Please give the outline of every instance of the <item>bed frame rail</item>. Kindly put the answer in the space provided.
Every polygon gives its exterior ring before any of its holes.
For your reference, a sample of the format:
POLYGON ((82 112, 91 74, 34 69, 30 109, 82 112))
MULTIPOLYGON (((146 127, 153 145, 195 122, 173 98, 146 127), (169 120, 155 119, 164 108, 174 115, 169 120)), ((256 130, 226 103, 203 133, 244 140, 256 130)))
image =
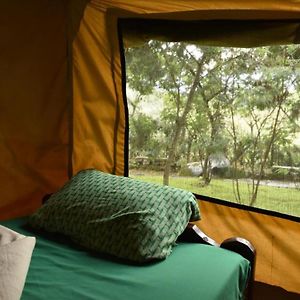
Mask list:
POLYGON ((215 241, 204 233, 196 224, 189 223, 185 230, 178 238, 177 242, 182 242, 199 243, 221 248, 229 250, 235 252, 239 254, 249 261, 251 266, 251 272, 245 293, 245 299, 253 300, 253 289, 255 269, 256 255, 256 251, 253 245, 247 240, 243 238, 239 237, 235 237, 229 238, 225 240, 220 244, 215 241))

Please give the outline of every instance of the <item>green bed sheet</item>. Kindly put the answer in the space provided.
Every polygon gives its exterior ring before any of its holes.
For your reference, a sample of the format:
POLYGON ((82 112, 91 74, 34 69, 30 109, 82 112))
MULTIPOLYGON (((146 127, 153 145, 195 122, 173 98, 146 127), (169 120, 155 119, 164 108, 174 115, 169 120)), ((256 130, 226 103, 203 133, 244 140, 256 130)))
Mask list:
POLYGON ((141 266, 128 264, 89 253, 62 241, 57 241, 43 235, 34 233, 24 228, 27 218, 23 218, 0 223, 3 225, 25 235, 35 235, 37 239, 21 300, 34 300, 39 299, 52 300, 89 300, 183 300, 187 299, 218 300, 227 300, 241 299, 250 271, 249 262, 237 254, 226 250, 205 245, 181 243, 175 246, 172 253, 166 260, 141 266))

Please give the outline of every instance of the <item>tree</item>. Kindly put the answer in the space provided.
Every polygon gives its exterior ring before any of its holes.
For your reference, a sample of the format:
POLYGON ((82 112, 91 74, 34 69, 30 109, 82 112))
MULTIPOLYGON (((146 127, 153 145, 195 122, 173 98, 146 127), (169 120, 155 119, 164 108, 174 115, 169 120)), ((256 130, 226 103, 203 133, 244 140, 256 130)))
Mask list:
POLYGON ((220 65, 227 63, 226 57, 222 58, 222 52, 221 48, 192 46, 185 43, 163 43, 151 40, 143 50, 151 51, 151 55, 147 54, 140 57, 140 61, 135 57, 133 68, 128 65, 130 75, 135 73, 138 63, 143 64, 140 73, 143 72, 143 80, 139 81, 140 75, 137 76, 131 85, 129 77, 129 84, 141 93, 150 92, 154 88, 159 89, 165 92, 165 109, 163 113, 164 121, 168 120, 173 128, 168 137, 169 141, 167 151, 167 159, 164 172, 164 184, 168 184, 171 164, 174 162, 180 141, 183 137, 190 113, 197 103, 201 103, 201 109, 204 109, 210 125, 210 141, 206 148, 206 152, 204 156, 204 183, 209 184, 211 177, 209 163, 209 158, 220 146, 221 137, 220 130, 222 126, 221 121, 223 117, 222 111, 224 106, 222 102, 214 99, 219 98, 226 87, 222 83, 223 78, 220 74, 220 65), (154 80, 153 67, 154 60, 156 63, 156 76, 154 80), (144 86, 146 80, 147 89, 144 86), (149 67, 146 66, 150 63, 149 67))
POLYGON ((147 155, 151 154, 150 150, 155 142, 153 138, 157 129, 157 121, 146 115, 142 113, 140 113, 135 116, 136 117, 131 119, 130 124, 131 131, 130 140, 130 148, 131 146, 130 152, 132 156, 141 155, 147 155))
MULTIPOLYGON (((238 168, 238 161, 250 171, 251 183, 248 205, 253 206, 256 201, 260 184, 265 172, 265 168, 272 166, 272 153, 277 145, 283 144, 290 134, 293 127, 289 119, 293 120, 293 118, 286 118, 290 111, 290 107, 295 107, 294 98, 295 91, 299 88, 299 73, 295 72, 294 68, 297 63, 293 58, 293 46, 274 47, 251 49, 247 50, 248 54, 247 67, 247 74, 240 74, 235 80, 240 88, 236 89, 232 88, 235 92, 228 96, 231 112, 231 134, 233 142, 233 153, 234 171, 236 172, 238 168), (243 129, 244 133, 238 132, 237 127, 237 119, 242 117, 246 121, 247 127, 243 129)), ((240 203, 239 185, 238 178, 235 178, 234 189, 236 198, 240 203)))
MULTIPOLYGON (((211 177, 210 158, 217 153, 225 153, 231 160, 234 194, 238 202, 242 201, 239 186, 239 173, 242 168, 250 176, 251 182, 249 198, 249 204, 254 205, 257 198, 259 186, 266 169, 272 165, 281 148, 288 149, 288 144, 293 134, 299 130, 298 118, 300 114, 299 95, 299 54, 296 46, 279 46, 244 49, 212 47, 204 47, 182 43, 168 43, 151 41, 137 51, 133 49, 128 51, 127 70, 129 85, 139 92, 140 98, 157 90, 163 97, 164 107, 159 121, 160 133, 164 134, 165 142, 159 144, 165 147, 167 160, 164 172, 164 184, 168 184, 171 164, 178 158, 184 158, 187 163, 192 159, 197 159, 202 163, 204 184, 209 184, 211 177)), ((294 148, 290 147, 290 154, 281 155, 281 160, 292 161, 296 156, 292 154, 294 148)))
POLYGON ((174 104, 176 108, 174 117, 173 130, 170 143, 167 152, 167 158, 164 172, 163 181, 165 185, 169 185, 169 177, 171 166, 176 155, 176 151, 181 132, 185 125, 187 117, 191 109, 198 85, 203 66, 205 65, 206 59, 205 55, 201 52, 198 60, 186 49, 187 45, 183 43, 162 43, 155 41, 151 41, 143 48, 149 50, 151 54, 140 56, 135 56, 133 69, 129 63, 129 74, 134 74, 134 70, 136 70, 138 65, 142 66, 139 74, 143 73, 142 80, 138 76, 131 82, 129 78, 129 84, 133 87, 139 90, 140 93, 149 93, 154 87, 166 91, 169 98, 174 104), (154 64, 157 67, 153 68, 154 64))

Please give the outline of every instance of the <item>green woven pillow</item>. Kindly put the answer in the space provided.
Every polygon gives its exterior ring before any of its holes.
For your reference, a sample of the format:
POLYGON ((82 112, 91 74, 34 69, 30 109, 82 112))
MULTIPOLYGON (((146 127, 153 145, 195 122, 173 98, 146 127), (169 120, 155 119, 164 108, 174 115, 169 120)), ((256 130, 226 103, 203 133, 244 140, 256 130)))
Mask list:
POLYGON ((142 262, 154 259, 163 259, 169 255, 177 238, 183 231, 190 220, 199 220, 199 209, 195 198, 192 193, 179 189, 144 182, 124 177, 107 174, 96 170, 84 170, 75 175, 63 188, 51 196, 48 200, 29 220, 31 226, 51 232, 61 233, 70 237, 76 242, 89 249, 138 262, 142 262))

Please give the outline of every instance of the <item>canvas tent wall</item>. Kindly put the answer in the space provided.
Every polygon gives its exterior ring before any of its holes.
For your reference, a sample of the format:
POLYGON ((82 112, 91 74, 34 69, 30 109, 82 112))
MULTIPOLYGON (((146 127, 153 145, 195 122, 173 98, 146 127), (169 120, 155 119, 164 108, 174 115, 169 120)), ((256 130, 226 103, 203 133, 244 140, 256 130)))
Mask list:
MULTIPOLYGON (((127 107, 124 92, 124 67, 121 53, 119 20, 147 20, 177 21, 246 21, 264 24, 264 31, 245 26, 253 39, 262 44, 299 42, 300 2, 296 1, 174 1, 76 0, 72 1, 56 0, 5 0, 0 2, 1 19, 0 24, 0 177, 1 186, 0 219, 7 219, 32 213, 41 203, 42 196, 59 188, 71 175, 84 168, 96 168, 109 173, 127 175, 128 133, 127 107)), ((253 242, 258 251, 256 277, 257 281, 279 286, 289 291, 300 293, 300 253, 299 220, 230 206, 220 203, 201 201, 203 219, 200 223, 202 228, 218 241, 233 235, 243 236, 253 242)), ((140 21, 139 32, 127 22, 123 27, 124 42, 130 44, 152 37, 159 38, 168 36, 168 26, 150 26, 140 21)), ((236 32, 232 34, 223 31, 213 38, 201 35, 195 38, 217 43, 249 43, 247 35, 236 32)))

